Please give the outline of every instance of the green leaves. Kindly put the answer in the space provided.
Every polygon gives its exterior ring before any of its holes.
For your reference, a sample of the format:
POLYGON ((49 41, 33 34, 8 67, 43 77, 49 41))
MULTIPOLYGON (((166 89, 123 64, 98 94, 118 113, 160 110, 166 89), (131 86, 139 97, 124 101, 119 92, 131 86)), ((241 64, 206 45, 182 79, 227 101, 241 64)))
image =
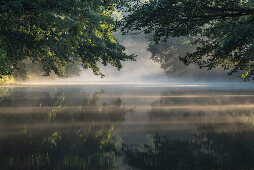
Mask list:
POLYGON ((13 69, 12 69, 8 63, 7 58, 6 60, 7 55, 5 50, 4 52, 4 50, 0 48, 0 78, 2 78, 2 75, 10 75, 13 69))
POLYGON ((44 75, 47 76, 53 72, 57 75, 63 77, 70 76, 66 72, 68 66, 75 65, 78 71, 81 66, 85 69, 89 68, 93 70, 95 74, 103 75, 98 66, 101 62, 104 65, 110 64, 120 69, 122 61, 130 60, 134 60, 134 56, 124 54, 124 48, 115 39, 113 35, 113 29, 115 22, 111 14, 115 9, 117 0, 104 1, 102 0, 59 0, 38 0, 34 1, 26 0, 16 0, 6 1, 4 0, 0 2, 0 41, 1 47, 6 53, 6 62, 9 61, 7 67, 0 73, 1 75, 12 74, 15 69, 19 69, 17 63, 27 59, 40 64, 44 75))
MULTIPOLYGON (((200 0, 195 1, 191 0, 152 0, 146 3, 140 3, 129 10, 131 15, 125 16, 122 22, 122 30, 125 32, 140 30, 144 31, 144 33, 154 33, 154 40, 157 44, 162 39, 167 39, 171 37, 178 37, 183 36, 190 37, 197 36, 201 38, 194 43, 197 48, 195 52, 190 52, 180 58, 186 64, 196 63, 202 68, 212 69, 216 67, 220 66, 229 71, 229 74, 238 73, 243 74, 243 78, 247 80, 254 77, 253 74, 254 69, 253 64, 254 22, 254 17, 253 1, 231 0, 212 0, 214 1, 200 0)), ((130 0, 130 3, 135 1, 130 0)))

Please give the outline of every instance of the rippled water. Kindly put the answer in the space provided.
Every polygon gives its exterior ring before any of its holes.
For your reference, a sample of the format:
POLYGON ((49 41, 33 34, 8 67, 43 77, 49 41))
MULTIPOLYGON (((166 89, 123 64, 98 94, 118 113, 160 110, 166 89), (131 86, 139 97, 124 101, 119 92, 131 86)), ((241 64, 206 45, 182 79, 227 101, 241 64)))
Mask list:
POLYGON ((36 86, 0 87, 0 169, 26 170, 35 169, 77 170, 82 169, 92 170, 111 169, 199 169, 254 169, 254 88, 251 84, 247 85, 228 84, 202 86, 192 85, 185 86, 181 85, 100 85, 36 86))

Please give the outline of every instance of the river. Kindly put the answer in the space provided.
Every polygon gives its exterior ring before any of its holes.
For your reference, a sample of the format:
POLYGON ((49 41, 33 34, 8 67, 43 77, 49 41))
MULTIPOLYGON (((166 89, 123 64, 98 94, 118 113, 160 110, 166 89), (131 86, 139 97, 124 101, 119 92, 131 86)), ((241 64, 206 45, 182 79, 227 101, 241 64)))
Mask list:
POLYGON ((233 84, 193 85, 159 84, 108 84, 90 85, 80 84, 78 85, 31 85, 0 87, 0 169, 26 170, 33 169, 77 170, 85 169, 89 170, 118 169, 193 169, 197 170, 212 169, 254 169, 254 86, 250 84, 233 84))

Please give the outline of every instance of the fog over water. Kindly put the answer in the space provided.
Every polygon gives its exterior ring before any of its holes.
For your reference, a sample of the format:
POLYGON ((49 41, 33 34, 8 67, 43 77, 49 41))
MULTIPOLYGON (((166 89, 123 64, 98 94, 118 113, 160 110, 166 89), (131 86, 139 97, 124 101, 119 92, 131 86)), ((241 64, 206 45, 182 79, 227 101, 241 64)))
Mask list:
POLYGON ((0 170, 254 170, 254 43, 254 0, 235 0, 231 1, 215 0, 211 1, 173 0, 140 0, 136 1, 77 0, 52 1, 46 0, 0 0, 0 44, 0 170), (127 59, 133 60, 135 54, 136 61, 121 62, 127 59))
POLYGON ((217 169, 253 169, 254 148, 254 124, 253 120, 254 96, 254 87, 250 84, 241 85, 237 84, 197 85, 175 85, 137 84, 93 85, 78 84, 74 85, 35 85, 0 88, 0 169, 13 169, 17 170, 30 169, 93 169, 97 170, 108 169, 118 169, 122 170, 133 169, 186 169, 217 169))
POLYGON ((209 73, 202 70, 188 73, 181 77, 168 78, 158 64, 149 59, 151 54, 145 50, 147 45, 142 39, 126 38, 123 42, 128 53, 135 53, 138 61, 124 63, 121 72, 110 66, 101 68, 106 77, 102 79, 88 70, 82 72, 79 77, 52 80, 52 81, 38 79, 38 81, 18 84, 14 86, 1 86, 0 91, 0 169, 23 170, 27 169, 106 170, 128 170, 191 169, 195 170, 212 169, 254 169, 254 87, 252 82, 246 83, 239 79, 227 77, 226 73, 217 70, 209 73))

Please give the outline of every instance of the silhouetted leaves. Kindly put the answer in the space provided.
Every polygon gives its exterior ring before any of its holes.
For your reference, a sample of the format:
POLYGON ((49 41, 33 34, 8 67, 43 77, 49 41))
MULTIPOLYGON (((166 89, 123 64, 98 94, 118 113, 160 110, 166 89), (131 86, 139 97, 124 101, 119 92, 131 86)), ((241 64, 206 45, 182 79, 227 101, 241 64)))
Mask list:
POLYGON ((195 51, 191 51, 180 58, 186 65, 193 63, 197 64, 201 68, 212 69, 220 65, 224 69, 229 71, 229 74, 240 73, 242 78, 246 80, 253 78, 254 72, 253 61, 253 39, 254 35, 253 22, 253 16, 254 12, 253 7, 253 1, 231 0, 220 0, 214 1, 200 0, 196 1, 190 0, 154 0, 142 2, 143 1, 126 0, 130 5, 125 8, 129 13, 124 18, 122 22, 122 29, 125 33, 131 31, 142 31, 145 33, 154 33, 154 40, 157 44, 162 39, 166 40, 171 37, 179 37, 183 36, 190 37, 196 36, 201 37, 194 43, 197 48, 195 51))

